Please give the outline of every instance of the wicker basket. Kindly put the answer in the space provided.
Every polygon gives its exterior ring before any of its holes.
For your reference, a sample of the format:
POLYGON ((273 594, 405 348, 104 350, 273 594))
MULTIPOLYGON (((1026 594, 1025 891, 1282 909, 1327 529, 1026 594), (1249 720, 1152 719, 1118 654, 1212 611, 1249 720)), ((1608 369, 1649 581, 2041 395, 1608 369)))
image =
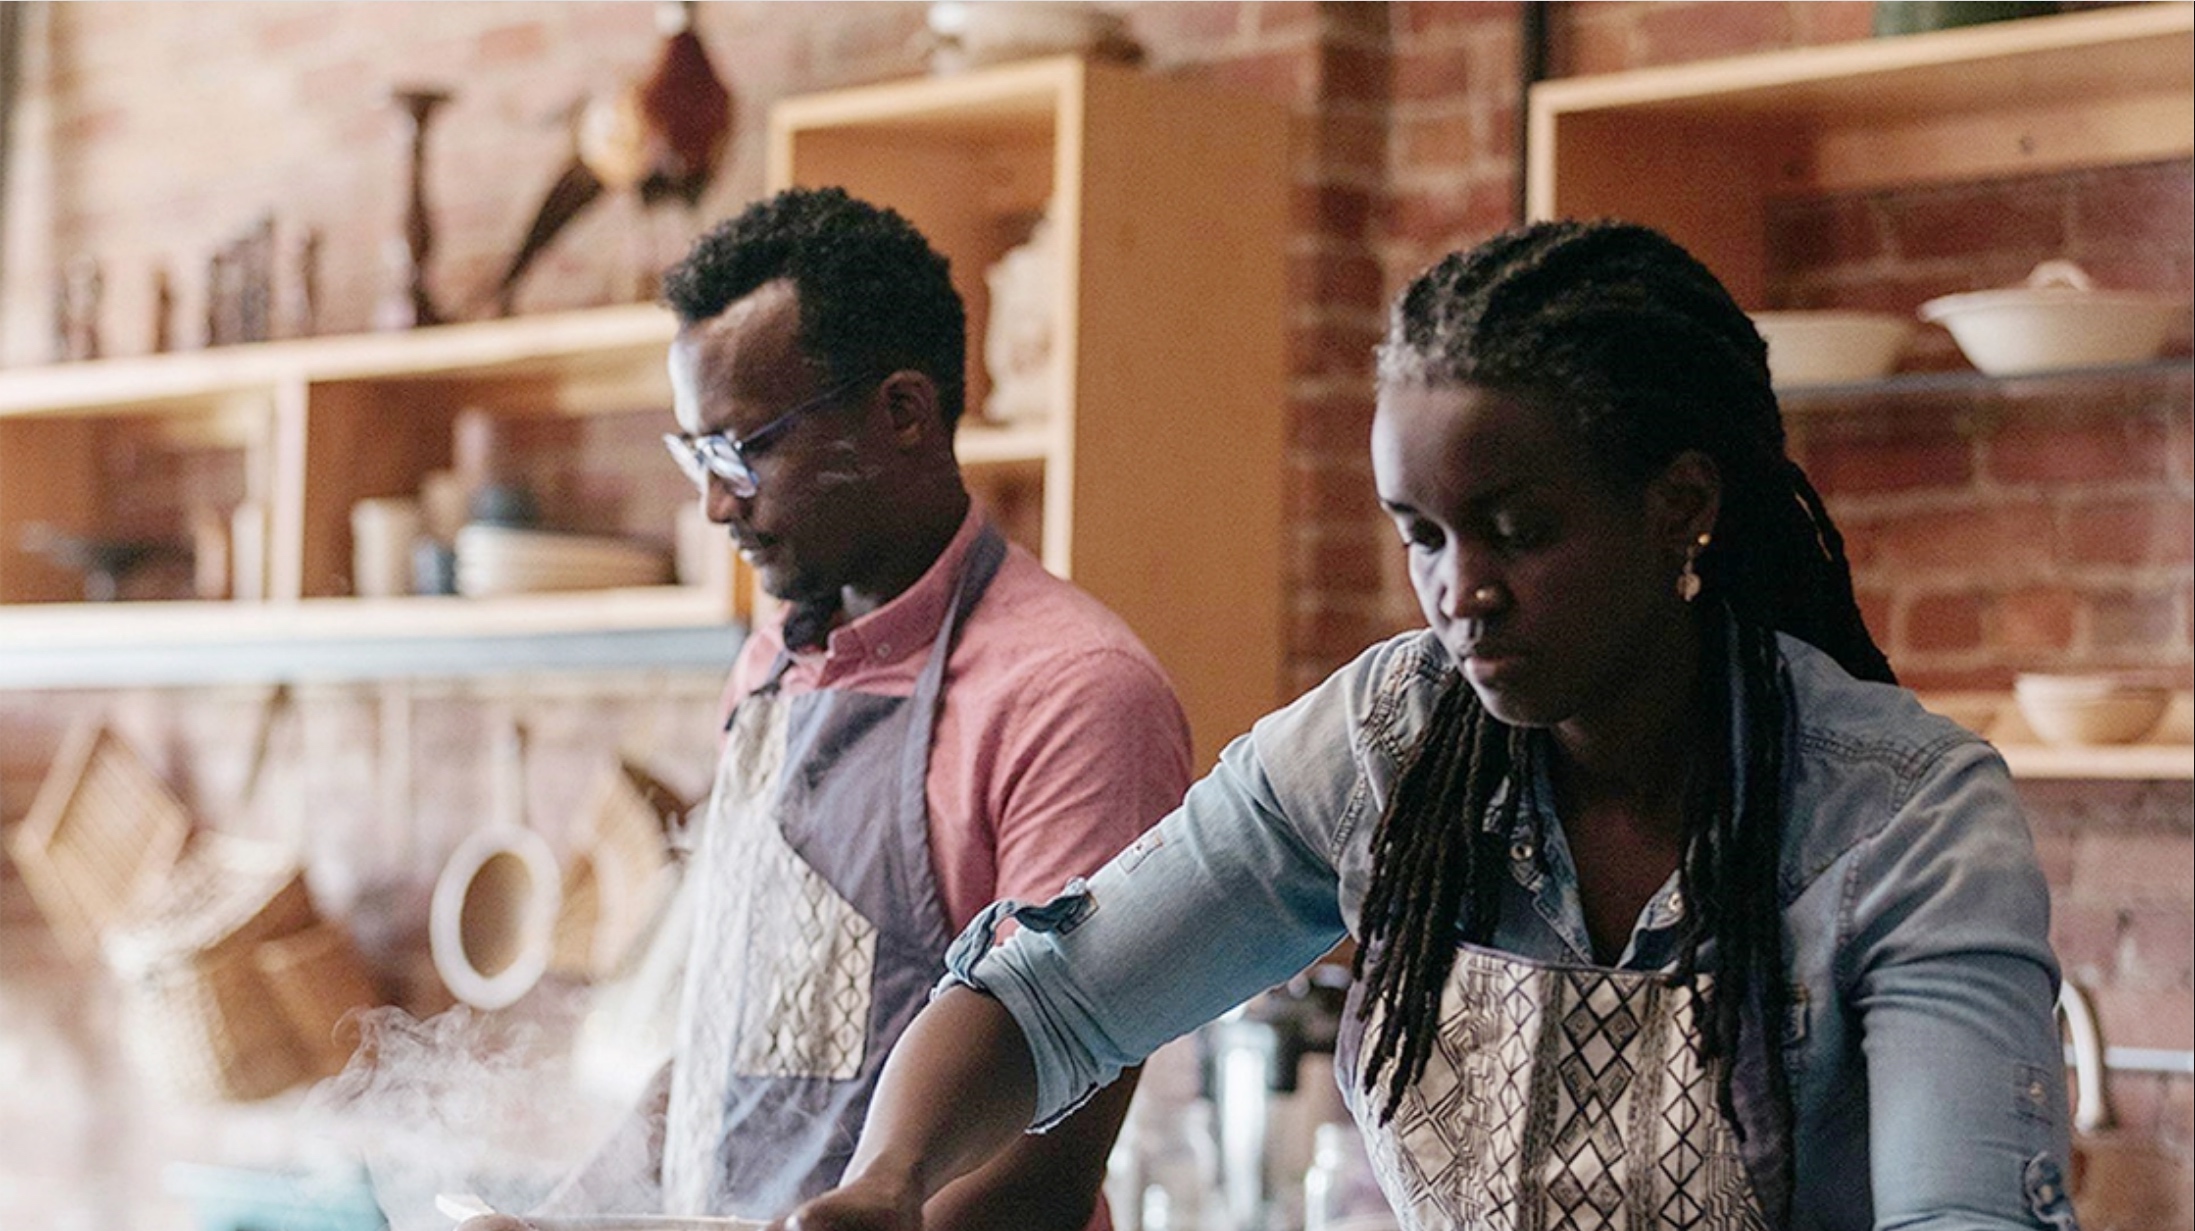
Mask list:
POLYGON ((104 933, 136 912, 164 881, 190 833, 189 813, 125 740, 103 724, 90 723, 72 733, 54 762, 9 847, 30 892, 67 953, 81 961, 97 957, 104 933))
POLYGON ((357 1043, 356 1030, 346 1020, 351 1011, 372 1006, 382 1001, 363 959, 345 929, 336 923, 323 922, 291 935, 261 942, 253 950, 252 959, 309 1060, 313 1076, 326 1077, 342 1071, 357 1043))
POLYGON ((300 868, 282 849, 210 832, 201 834, 171 872, 148 909, 108 934, 104 953, 122 988, 122 1029, 126 1048, 147 1076, 181 1097, 196 1100, 249 1100, 269 1096, 315 1073, 318 1060, 301 1040, 255 957, 261 944, 307 931, 318 922, 300 868))
POLYGON ((562 883, 563 897, 554 932, 550 969, 563 976, 582 979, 603 979, 620 969, 659 908, 667 886, 666 820, 682 810, 682 804, 647 773, 626 762, 605 775, 590 812, 587 845, 569 863, 562 883))

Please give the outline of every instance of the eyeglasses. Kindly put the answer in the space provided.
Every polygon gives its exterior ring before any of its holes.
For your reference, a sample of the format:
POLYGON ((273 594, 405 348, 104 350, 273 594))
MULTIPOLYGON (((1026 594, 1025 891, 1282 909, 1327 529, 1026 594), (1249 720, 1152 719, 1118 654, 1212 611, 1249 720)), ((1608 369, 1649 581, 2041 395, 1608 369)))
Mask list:
POLYGON ((759 489, 759 480, 749 461, 787 431, 801 416, 831 404, 869 381, 868 377, 857 377, 834 385, 789 409, 758 429, 737 440, 722 430, 693 436, 667 432, 662 438, 672 457, 696 485, 705 491, 711 476, 722 482, 734 498, 751 499, 759 489))

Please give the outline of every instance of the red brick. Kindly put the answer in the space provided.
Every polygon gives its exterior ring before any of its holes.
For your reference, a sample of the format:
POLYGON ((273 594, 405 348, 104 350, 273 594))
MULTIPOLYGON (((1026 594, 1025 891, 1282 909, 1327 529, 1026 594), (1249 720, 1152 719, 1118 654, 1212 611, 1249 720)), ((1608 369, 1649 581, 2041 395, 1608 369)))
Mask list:
POLYGON ((2107 591, 2092 594, 2087 598, 2091 642, 2097 651, 2127 656, 2136 653, 2154 653, 2180 644, 2181 613, 2175 592, 2167 587, 2145 590, 2107 591))
POLYGON ((2114 906, 2054 896, 2051 909, 2050 939, 2067 977, 2086 987, 2101 985, 2115 979, 2120 963, 2121 912, 2114 906))
POLYGON ((1305 523, 1351 509, 1376 509, 1376 490, 1368 458, 1361 450, 1353 454, 1318 457, 1300 456, 1291 460, 1288 476, 1288 499, 1291 523, 1305 523))
POLYGON ((2085 568, 2109 565, 2137 566, 2186 563, 2195 558, 2195 504, 2185 499, 2095 500, 2075 503, 2066 510, 2061 560, 2070 567, 2085 568))
POLYGON ((1185 72, 1220 85, 1244 90, 1271 99, 1294 104, 1307 103, 1313 98, 1314 62, 1297 49, 1239 57, 1223 58, 1185 67, 1185 72))
POLYGON ((2120 979, 2131 985, 2187 985, 2195 971, 2195 917, 2186 909, 2135 907, 2128 912, 2120 979))
POLYGON ((1456 3, 1446 0, 1409 0, 1392 6, 1397 15, 1399 32, 1408 37, 1418 37, 1436 33, 1449 34, 1490 24, 1513 27, 1522 20, 1521 5, 1513 2, 1456 3))
POLYGON ((1972 449, 1968 441, 1947 426, 1940 429, 1908 432, 1887 436, 1809 434, 1804 470, 1824 496, 1966 486, 1973 477, 1972 449))
POLYGON ((1878 520, 1840 519, 1853 563, 1910 576, 1947 571, 1975 578, 2023 580, 2048 564, 2049 518, 2046 512, 2027 507, 1984 506, 1942 511, 1891 515, 1878 520))
POLYGON ((1383 177, 1387 162, 1388 140, 1387 125, 1382 115, 1368 110, 1348 111, 1330 108, 1323 111, 1309 128, 1315 133, 1316 149, 1315 156, 1323 178, 1345 176, 1354 181, 1372 183, 1383 177))
POLYGON ((2109 986, 2092 990, 2091 999, 2098 1021, 2098 1029, 2105 1046, 2186 1050, 2195 1034, 2195 998, 2188 989, 2125 989, 2109 986))
POLYGON ((1769 251, 1776 266, 1770 277, 1789 277, 1798 272, 1860 265, 1876 260, 1884 251, 1884 235, 1870 199, 1862 197, 1842 196, 1770 206, 1769 216, 1769 251))
POLYGON ((1897 641, 1900 650, 1935 652, 1970 649, 1982 645, 1984 604, 1980 596, 1969 593, 1923 596, 1907 605, 1897 641))
POLYGON ((1451 48, 1435 51, 1412 51, 1396 56, 1392 68, 1392 86, 1394 99, 1404 103, 1453 99, 1466 95, 1474 88, 1483 88, 1467 76, 1467 61, 1451 48))
POLYGON ((2041 651, 2060 652, 2071 648, 2076 634, 2076 620, 2082 606, 2078 591, 2066 586, 2046 586, 2017 589, 1998 596, 1993 608, 1993 640, 1999 648, 2016 654, 2041 651))
POLYGON ((476 56, 479 63, 486 65, 497 65, 532 62, 541 59, 549 50, 549 39, 546 31, 540 22, 523 22, 483 30, 478 37, 476 56))
POLYGON ((1812 46, 1871 38, 1875 4, 1868 0, 1817 0, 1817 2, 1791 4, 1796 41, 1803 45, 1812 46))
POLYGON ((1333 394, 1308 401, 1300 397, 1296 399, 1296 412, 1292 435, 1292 447, 1318 451, 1351 450, 1362 452, 1368 448, 1373 402, 1368 391, 1362 395, 1333 394))
POLYGON ((1392 534, 1375 535, 1369 527, 1352 526, 1330 526, 1310 536, 1307 545, 1308 575, 1321 590, 1349 593, 1370 593, 1379 590, 1383 576, 1383 555, 1400 549, 1392 534))
POLYGON ((1377 261, 1368 254, 1355 251, 1328 251, 1298 254, 1289 259, 1290 292, 1296 302, 1316 303, 1323 308, 1355 308, 1377 313, 1383 306, 1383 271, 1377 261))
POLYGON ((2177 1076, 2166 1082, 2165 1104, 2158 1128, 2159 1139, 2184 1151, 2191 1143, 2195 1143, 2195 1081, 2185 1076, 2177 1076))
POLYGON ((1562 77, 1610 73, 1634 67, 1633 34, 1631 24, 1607 12, 1616 6, 1600 4, 1572 4, 1552 7, 1549 31, 1548 71, 1551 76, 1562 77))
MULTIPOLYGON (((1993 185, 1982 189, 1956 188, 1902 195, 1887 199, 1883 208, 1896 253, 1908 260, 1992 254, 1996 259, 2026 262, 2058 254, 2066 244, 2065 207, 2057 193, 2008 190, 1993 185)), ((1996 285, 1994 278, 1980 285, 1996 285)))
POLYGON ((1319 95, 1321 99, 1364 103, 1384 101, 1387 95, 1390 73, 1389 58, 1384 52, 1353 46, 1328 45, 1321 56, 1319 95))
POLYGON ((2081 898, 2123 903, 2170 903, 2185 907, 2195 900, 2195 862, 2191 862, 2190 840, 2184 836, 2098 832, 2082 834, 2076 841, 2073 889, 2081 898))
POLYGON ((1297 187, 1295 195, 1298 218, 1309 222, 1309 228, 1324 236, 1352 240, 1365 238, 1374 213, 1375 205, 1371 191, 1350 185, 1321 183, 1297 187))
POLYGON ((1793 39, 1789 7, 1782 3, 1739 2, 1735 3, 1675 3, 1654 5, 1640 20, 1639 28, 1646 64, 1675 64, 1788 46, 1793 39))
POLYGON ((1258 33, 1265 35, 1290 34, 1309 37, 1319 29, 1323 10, 1328 7, 1310 0, 1262 0, 1247 7, 1253 24, 1258 33))
POLYGON ((2057 483, 2165 477, 2165 434, 2156 422, 2136 419, 2092 417, 2069 419, 2036 415, 2009 417, 1983 445, 1985 473, 2002 483, 2057 483))
POLYGON ((1315 376, 1360 380, 1368 391, 1372 382, 1372 353, 1381 336, 1377 329, 1328 320, 1297 326, 1291 331, 1289 347, 1291 376, 1315 376))
POLYGON ((1173 46, 1185 43, 1197 48, 1217 45, 1240 33, 1244 26, 1245 10, 1251 6, 1226 0, 1211 0, 1201 3, 1136 4, 1128 9, 1131 32, 1147 46, 1173 46))
POLYGON ((2050 887, 2053 903, 2054 928, 2058 903, 2066 900, 2071 891, 2074 840, 2071 834, 2037 823, 2035 827, 2034 838, 2038 863, 2050 887))
POLYGON ((1405 171, 1460 169, 1468 165, 1480 151, 1470 114, 1459 109, 1442 114, 1398 122, 1396 162, 1405 171))
POLYGON ((2133 247, 2154 254, 2157 245, 2177 243, 2182 251, 2195 242, 2195 178, 2190 177, 2186 160, 2144 166, 2100 169, 2083 174, 2073 180, 2073 246, 2084 257, 2091 248, 2133 247))

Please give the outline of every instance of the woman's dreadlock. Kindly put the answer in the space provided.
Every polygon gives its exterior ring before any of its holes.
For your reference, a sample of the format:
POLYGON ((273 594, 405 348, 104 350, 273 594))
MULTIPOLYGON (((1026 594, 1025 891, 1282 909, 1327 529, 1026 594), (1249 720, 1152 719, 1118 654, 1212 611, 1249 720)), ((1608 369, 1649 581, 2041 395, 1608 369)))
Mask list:
MULTIPOLYGON (((1706 736, 1688 776, 1679 889, 1687 906, 1675 979, 1691 983, 1712 940, 1702 1007, 1705 1057, 1735 1057, 1749 996, 1766 1006, 1756 1022, 1780 1022, 1784 984, 1779 878, 1786 691, 1775 634, 1784 631, 1827 652, 1856 677, 1889 682, 1893 673, 1863 624, 1840 537, 1811 484, 1787 456, 1779 411, 1768 381, 1765 345, 1745 314, 1704 267, 1660 233, 1627 224, 1558 222, 1519 228, 1428 270, 1399 299, 1379 358, 1381 384, 1464 384, 1505 389, 1568 413, 1608 482, 1635 492, 1685 450, 1704 452, 1719 469, 1724 495, 1712 543, 1697 560, 1706 612, 1730 615, 1699 619, 1703 650, 1695 697, 1706 736), (1730 762, 1733 670, 1746 722, 1744 773, 1730 762)), ((1488 715, 1456 670, 1443 680, 1425 733, 1405 762, 1375 836, 1356 972, 1381 1019, 1363 1070, 1368 1091, 1385 1081, 1384 1121, 1422 1073, 1438 1028, 1441 996, 1460 942, 1487 943, 1496 925, 1510 829, 1522 790, 1502 795, 1502 815, 1488 816, 1504 780, 1529 781, 1539 740, 1488 715)), ((1720 1078, 1724 1114, 1735 1120, 1727 1063, 1720 1078)), ((1764 1048, 1779 1087, 1778 1048, 1764 1048)))

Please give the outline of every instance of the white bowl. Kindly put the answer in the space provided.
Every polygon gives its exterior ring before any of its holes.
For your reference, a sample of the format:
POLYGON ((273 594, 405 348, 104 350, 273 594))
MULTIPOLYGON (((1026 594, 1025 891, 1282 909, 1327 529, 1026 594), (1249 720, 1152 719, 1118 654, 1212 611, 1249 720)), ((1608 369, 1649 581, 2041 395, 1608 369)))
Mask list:
POLYGON ((2174 324, 2187 313, 2188 302, 2173 297, 2138 292, 2096 290, 2081 268, 2067 261, 2047 261, 2037 266, 2024 286, 1943 296, 1923 302, 1918 311, 1923 320, 1944 324, 1973 366, 1990 375, 2018 375, 2141 361, 2158 356, 2174 324))
POLYGON ((1915 328, 1905 317, 1862 311, 1828 310, 1759 312, 1750 315, 1768 346, 1768 363, 1773 386, 1777 389, 1843 383, 1880 378, 1895 369, 1915 328))
POLYGON ((2136 743, 2154 729, 2172 700, 2172 689, 2109 675, 2020 674, 2015 680, 2014 695, 2021 715, 2038 737, 2048 743, 2084 745, 2136 743))

